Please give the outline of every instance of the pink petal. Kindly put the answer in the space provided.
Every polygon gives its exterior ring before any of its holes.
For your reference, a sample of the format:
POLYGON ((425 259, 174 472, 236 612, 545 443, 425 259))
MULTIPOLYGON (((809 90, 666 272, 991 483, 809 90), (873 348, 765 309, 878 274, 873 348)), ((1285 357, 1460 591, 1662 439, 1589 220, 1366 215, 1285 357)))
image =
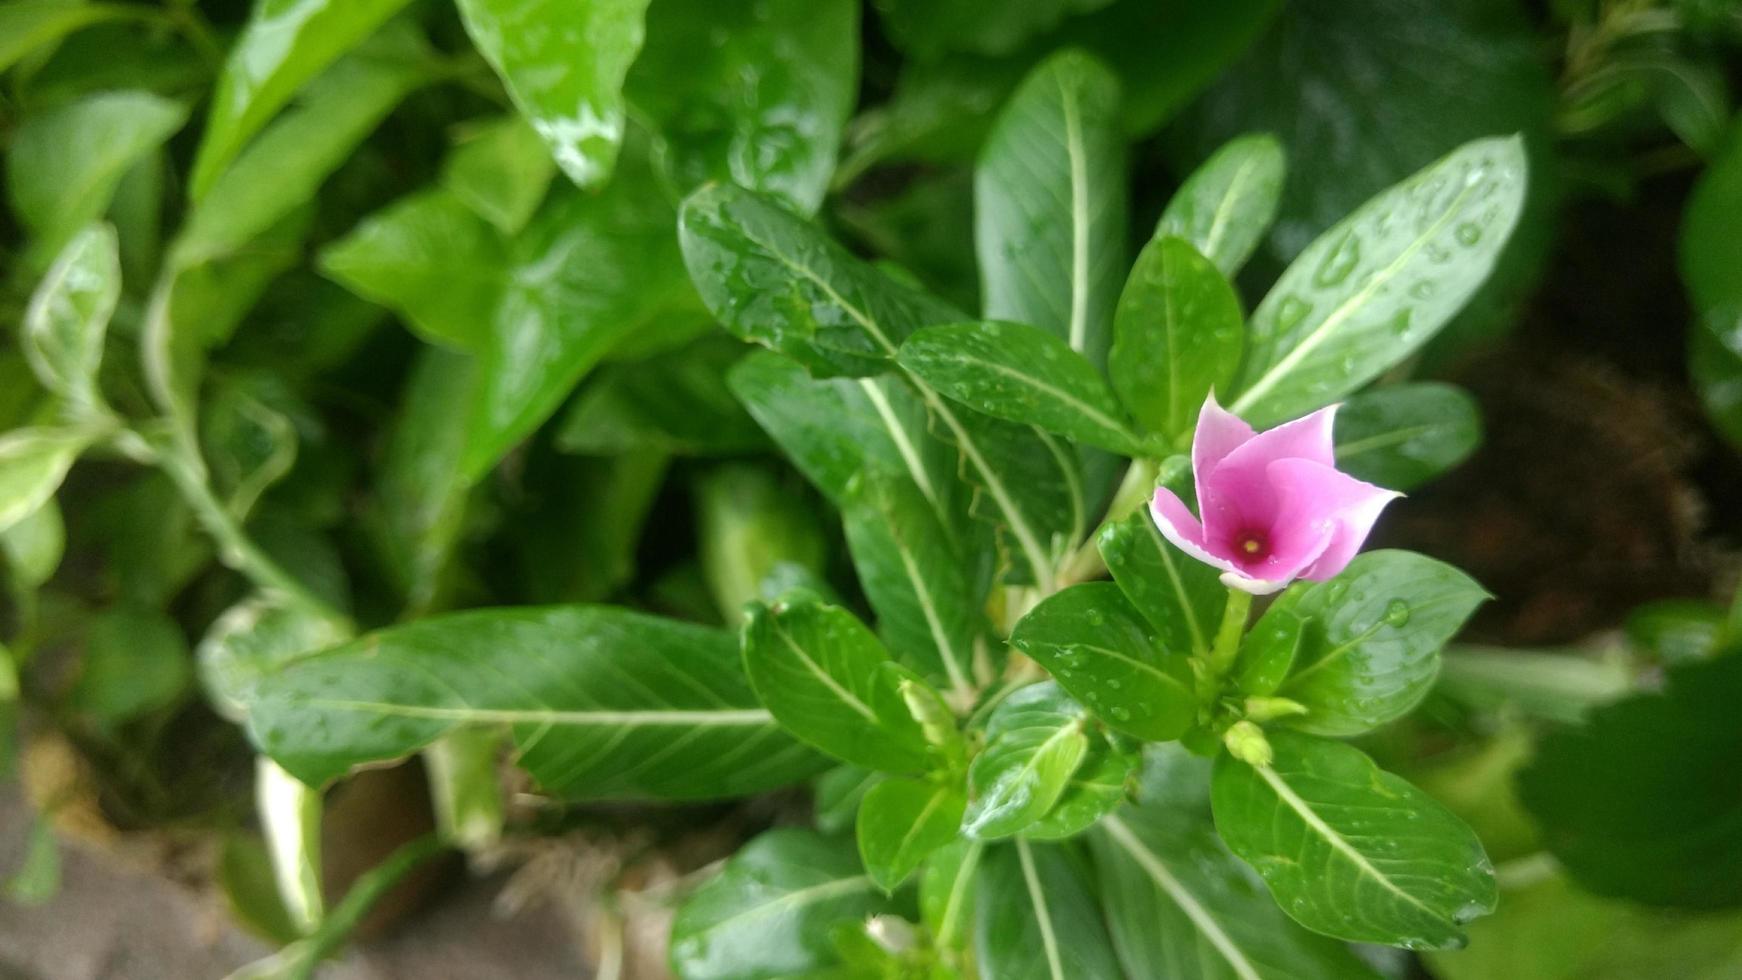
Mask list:
POLYGON ((1177 548, 1194 558, 1212 566, 1232 572, 1236 570, 1232 563, 1211 553, 1205 539, 1203 527, 1177 495, 1165 488, 1157 488, 1150 504, 1151 516, 1162 535, 1177 548))
POLYGON ((1240 418, 1219 405, 1212 390, 1208 395, 1197 420, 1192 446, 1192 464, 1200 507, 1204 499, 1205 478, 1229 454, 1253 438, 1255 434, 1253 428, 1240 418))
POLYGON ((1299 577, 1321 581, 1334 576, 1350 562, 1366 539, 1383 508, 1401 494, 1368 484, 1326 465, 1303 459, 1278 459, 1267 467, 1279 503, 1272 534, 1325 536, 1325 544, 1311 560, 1296 571, 1299 577))
POLYGON ((1337 406, 1331 406, 1300 419, 1257 434, 1230 451, 1209 471, 1198 469, 1199 505, 1209 542, 1224 541, 1245 530, 1269 526, 1274 522, 1278 504, 1267 468, 1275 459, 1302 458, 1331 467, 1334 463, 1333 425, 1337 406))
POLYGON ((1335 415, 1341 405, 1332 405, 1311 414, 1257 434, 1223 458, 1222 465, 1263 469, 1270 461, 1294 458, 1309 460, 1327 467, 1335 467, 1333 430, 1335 415))

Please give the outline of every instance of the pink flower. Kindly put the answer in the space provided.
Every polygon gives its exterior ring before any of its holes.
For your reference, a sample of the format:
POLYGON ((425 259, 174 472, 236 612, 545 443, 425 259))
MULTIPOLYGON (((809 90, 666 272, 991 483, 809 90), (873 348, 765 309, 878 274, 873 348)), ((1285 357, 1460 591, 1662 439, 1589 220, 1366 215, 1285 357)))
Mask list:
POLYGON ((1223 584, 1257 595, 1275 592, 1296 579, 1325 580, 1340 572, 1359 550, 1383 508, 1400 494, 1361 481, 1335 469, 1333 434, 1335 405, 1258 434, 1243 420, 1217 405, 1213 393, 1203 406, 1193 438, 1192 463, 1201 522, 1173 492, 1158 487, 1151 504, 1151 513, 1161 533, 1177 547, 1203 562, 1224 570, 1223 584))

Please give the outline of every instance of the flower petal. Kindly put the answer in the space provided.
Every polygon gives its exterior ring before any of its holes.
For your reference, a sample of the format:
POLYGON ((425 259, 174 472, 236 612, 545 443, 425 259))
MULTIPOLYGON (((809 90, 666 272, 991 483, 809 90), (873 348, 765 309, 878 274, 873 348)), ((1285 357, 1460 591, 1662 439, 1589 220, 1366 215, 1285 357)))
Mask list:
POLYGON ((1165 488, 1157 488, 1150 504, 1151 516, 1161 534, 1176 547, 1197 560, 1229 572, 1236 571, 1234 564, 1210 552, 1204 537, 1204 528, 1177 495, 1165 488))
POLYGON ((1207 397, 1198 417, 1192 445, 1192 464, 1199 502, 1204 503, 1205 479, 1225 457, 1256 436, 1253 428, 1240 418, 1220 407, 1212 390, 1207 397))
POLYGON ((1303 417, 1257 434, 1229 453, 1222 460, 1223 466, 1262 469, 1274 460, 1295 458, 1309 460, 1327 467, 1334 467, 1335 460, 1333 432, 1335 416, 1341 405, 1331 405, 1303 417))
POLYGON ((1347 566, 1366 539, 1384 507, 1402 494, 1366 483, 1326 465, 1303 459, 1283 459, 1272 462, 1267 469, 1278 499, 1276 526, 1291 528, 1311 528, 1329 532, 1328 542, 1318 555, 1298 573, 1299 577, 1320 581, 1333 577, 1347 566))

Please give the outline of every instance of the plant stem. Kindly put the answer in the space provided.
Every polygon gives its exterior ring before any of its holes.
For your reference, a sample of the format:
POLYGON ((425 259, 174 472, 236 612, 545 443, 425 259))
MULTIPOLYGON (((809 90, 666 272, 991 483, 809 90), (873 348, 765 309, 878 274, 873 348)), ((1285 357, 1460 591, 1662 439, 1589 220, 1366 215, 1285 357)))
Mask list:
POLYGON ((1107 527, 1124 519, 1148 501, 1153 492, 1160 465, 1154 460, 1143 458, 1132 460, 1102 522, 1061 565, 1058 580, 1059 588, 1096 578, 1106 570, 1098 546, 1100 535, 1107 527))
POLYGON ((432 833, 406 843, 393 852, 386 860, 358 878, 346 894, 317 929, 298 945, 298 955, 288 974, 296 980, 306 980, 324 958, 336 951, 378 900, 412 871, 445 848, 439 837, 432 833))
POLYGON ((1240 642, 1244 635, 1253 598, 1251 594, 1241 590, 1230 588, 1222 619, 1209 656, 1206 673, 1212 679, 1218 681, 1227 675, 1233 667, 1238 654, 1240 642))
POLYGON ((214 496, 203 474, 204 465, 192 465, 183 456, 177 442, 176 447, 158 455, 156 462, 175 484, 201 524, 218 545, 220 560, 228 567, 251 579, 258 587, 281 595, 310 613, 340 625, 349 633, 353 627, 349 619, 310 591, 250 540, 226 507, 214 496))

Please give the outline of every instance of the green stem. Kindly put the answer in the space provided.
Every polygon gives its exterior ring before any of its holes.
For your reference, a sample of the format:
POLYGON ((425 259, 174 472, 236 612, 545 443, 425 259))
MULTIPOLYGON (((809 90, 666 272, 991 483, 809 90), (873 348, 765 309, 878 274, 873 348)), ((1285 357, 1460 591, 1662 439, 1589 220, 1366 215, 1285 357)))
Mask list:
POLYGON ((358 878, 342 900, 335 906, 317 929, 298 945, 298 953, 288 973, 295 980, 304 980, 312 976, 320 962, 339 948, 377 901, 412 871, 443 850, 444 846, 437 834, 429 834, 402 845, 383 862, 358 878))
POLYGON ((1062 564, 1058 578, 1060 587, 1094 579, 1105 572, 1105 565, 1099 551, 1098 542, 1103 531, 1111 525, 1123 520, 1149 500, 1153 493, 1160 465, 1151 459, 1134 459, 1130 464, 1102 522, 1062 564))
POLYGON ((1232 670, 1238 654, 1240 642, 1245 633, 1253 596, 1245 591, 1230 588, 1222 619, 1215 638, 1206 667, 1208 676, 1218 682, 1232 670))
POLYGON ((213 494, 203 475, 204 465, 195 465, 181 455, 178 442, 175 447, 157 457, 158 465, 175 484, 201 524, 218 545, 220 560, 228 567, 249 578, 262 589, 280 594, 312 614, 341 625, 349 632, 352 626, 348 618, 311 592, 255 544, 245 533, 228 510, 213 494))

